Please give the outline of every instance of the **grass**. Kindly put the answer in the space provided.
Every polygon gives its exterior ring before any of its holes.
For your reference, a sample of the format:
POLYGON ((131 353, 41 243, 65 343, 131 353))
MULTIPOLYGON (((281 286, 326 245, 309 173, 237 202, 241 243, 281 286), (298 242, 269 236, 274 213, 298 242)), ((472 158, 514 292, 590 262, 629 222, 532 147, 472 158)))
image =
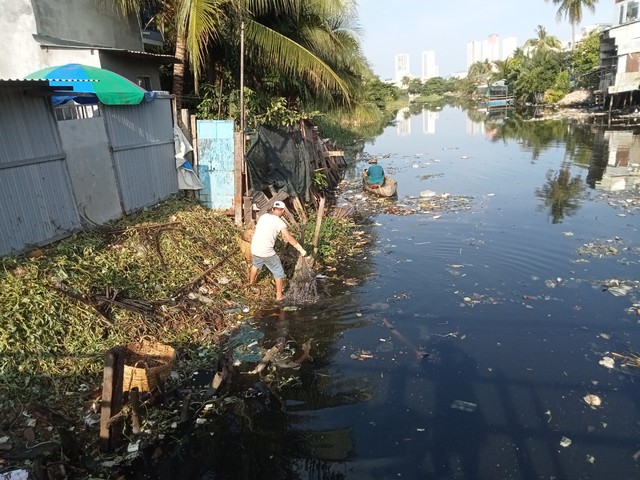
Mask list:
MULTIPOLYGON (((93 388, 100 386, 105 351, 147 335, 173 346, 187 358, 202 358, 202 352, 207 351, 207 362, 212 365, 218 352, 220 334, 238 322, 238 314, 226 312, 239 305, 255 305, 264 300, 260 295, 272 297, 272 276, 263 274, 258 281, 266 286, 256 293, 246 287, 247 263, 238 246, 239 229, 226 215, 204 208, 195 201, 175 198, 128 218, 82 233, 19 257, 5 257, 0 260, 0 417, 17 412, 17 406, 33 401, 43 402, 55 410, 77 416, 81 400, 76 394, 87 385, 93 388)), ((318 259, 320 266, 335 263, 360 251, 352 245, 350 231, 354 225, 350 218, 326 217, 321 230, 318 259)), ((285 266, 295 264, 296 252, 279 241, 276 247, 281 253, 285 266)), ((312 214, 305 231, 305 245, 311 245, 315 220, 312 214)))

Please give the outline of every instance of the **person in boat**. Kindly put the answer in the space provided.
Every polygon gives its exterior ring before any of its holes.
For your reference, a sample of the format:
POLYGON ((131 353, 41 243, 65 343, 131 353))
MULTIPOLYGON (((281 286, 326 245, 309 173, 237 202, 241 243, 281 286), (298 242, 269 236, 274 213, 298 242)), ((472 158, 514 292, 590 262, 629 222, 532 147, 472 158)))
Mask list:
POLYGON ((273 275, 275 280, 276 290, 276 301, 280 301, 284 299, 283 292, 283 287, 285 275, 281 261, 274 249, 275 240, 280 232, 286 241, 299 251, 303 258, 308 254, 289 232, 285 223, 281 218, 284 215, 286 207, 283 201, 275 201, 271 213, 266 213, 259 218, 256 227, 251 243, 252 264, 249 271, 249 284, 252 285, 255 283, 258 273, 265 265, 273 275))
POLYGON ((376 158, 371 158, 369 161, 370 167, 363 170, 363 176, 367 184, 374 187, 379 187, 384 183, 385 177, 385 173, 383 167, 379 165, 376 158))

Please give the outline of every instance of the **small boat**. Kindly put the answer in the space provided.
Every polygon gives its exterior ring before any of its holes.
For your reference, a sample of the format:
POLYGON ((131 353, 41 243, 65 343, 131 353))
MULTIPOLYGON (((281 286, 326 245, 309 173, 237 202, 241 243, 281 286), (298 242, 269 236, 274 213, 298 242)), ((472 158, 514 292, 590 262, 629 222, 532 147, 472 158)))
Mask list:
POLYGON ((363 177, 363 189, 366 191, 382 197, 391 197, 397 194, 397 181, 390 177, 386 176, 384 181, 382 185, 374 185, 368 184, 363 177))

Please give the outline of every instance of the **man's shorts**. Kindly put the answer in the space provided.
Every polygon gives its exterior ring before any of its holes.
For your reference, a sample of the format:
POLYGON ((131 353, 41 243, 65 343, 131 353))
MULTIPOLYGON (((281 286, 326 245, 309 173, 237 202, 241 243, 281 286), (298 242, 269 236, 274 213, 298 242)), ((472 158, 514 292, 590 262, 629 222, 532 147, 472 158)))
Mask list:
POLYGON ((260 270, 262 266, 266 266, 271 272, 276 279, 285 278, 285 273, 280 259, 277 254, 269 257, 261 257, 252 255, 252 262, 253 266, 260 270))

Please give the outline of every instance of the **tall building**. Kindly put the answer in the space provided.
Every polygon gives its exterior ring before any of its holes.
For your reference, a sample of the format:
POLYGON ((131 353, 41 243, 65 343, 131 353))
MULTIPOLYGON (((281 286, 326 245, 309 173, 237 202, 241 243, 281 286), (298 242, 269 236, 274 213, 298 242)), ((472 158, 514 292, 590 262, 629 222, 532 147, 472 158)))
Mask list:
POLYGON ((403 77, 410 76, 410 57, 408 53, 403 53, 395 55, 395 63, 394 67, 395 75, 395 80, 396 84, 400 85, 403 77))
POLYGON ((435 53, 433 50, 429 50, 422 53, 422 66, 421 77, 422 81, 439 76, 439 68, 435 62, 435 53))
POLYGON ((483 43, 483 48, 482 59, 490 62, 494 62, 501 59, 500 54, 500 37, 495 34, 490 34, 487 38, 483 43))
POLYGON ((503 39, 502 44, 502 51, 501 60, 505 60, 512 55, 517 48, 517 37, 508 37, 503 39))
POLYGON ((482 60, 482 42, 478 41, 471 41, 467 43, 467 71, 472 64, 482 60))

